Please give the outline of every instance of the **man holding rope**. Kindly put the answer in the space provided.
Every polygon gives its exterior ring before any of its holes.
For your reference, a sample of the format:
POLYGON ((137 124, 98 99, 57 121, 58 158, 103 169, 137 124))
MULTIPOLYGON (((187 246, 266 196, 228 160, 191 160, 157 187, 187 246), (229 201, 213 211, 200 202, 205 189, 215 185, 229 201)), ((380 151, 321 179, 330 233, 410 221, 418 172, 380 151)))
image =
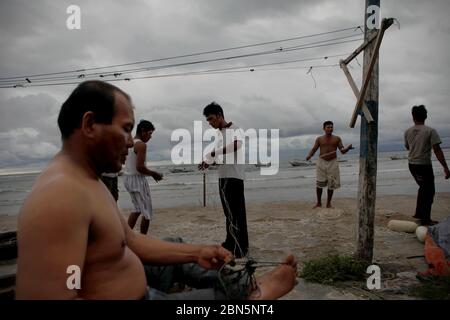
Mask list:
POLYGON ((351 144, 345 148, 340 137, 333 135, 333 121, 325 121, 323 124, 323 129, 325 134, 316 138, 315 143, 313 147, 306 158, 308 162, 318 149, 320 147, 320 154, 316 164, 317 180, 316 185, 317 203, 313 208, 322 207, 321 199, 322 195, 322 189, 327 186, 327 208, 332 208, 331 203, 334 190, 340 188, 340 176, 336 150, 339 149, 343 155, 353 148, 351 144))
MULTIPOLYGON (((245 171, 243 153, 238 151, 242 148, 244 137, 241 129, 231 122, 226 122, 222 107, 214 101, 204 108, 203 113, 207 121, 212 127, 218 131, 215 149, 204 158, 211 159, 220 163, 218 170, 220 196, 226 220, 226 238, 222 246, 233 253, 235 257, 240 258, 245 257, 248 253, 249 242, 248 237, 244 188, 245 171)), ((208 168, 209 164, 203 161, 199 166, 200 171, 208 168)))

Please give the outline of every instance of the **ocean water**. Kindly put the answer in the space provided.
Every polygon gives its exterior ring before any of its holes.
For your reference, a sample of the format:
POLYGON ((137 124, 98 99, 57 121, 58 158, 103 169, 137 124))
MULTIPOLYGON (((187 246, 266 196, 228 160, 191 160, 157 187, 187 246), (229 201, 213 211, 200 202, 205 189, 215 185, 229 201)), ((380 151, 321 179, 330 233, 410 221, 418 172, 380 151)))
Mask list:
MULTIPOLYGON (((246 167, 245 196, 247 203, 256 202, 286 201, 295 200, 309 200, 313 204, 315 200, 315 166, 293 167, 287 161, 281 162, 278 174, 271 176, 264 176, 260 174, 260 169, 251 164, 246 167)), ((160 164, 152 168, 164 174, 164 180, 156 184, 152 178, 148 178, 151 187, 153 204, 155 209, 179 206, 203 205, 203 173, 196 170, 196 166, 176 166, 160 164), (180 168, 193 171, 187 172, 173 173, 169 170, 180 168)), ((403 156, 407 154, 402 151, 395 152, 384 152, 378 154, 377 186, 377 195, 415 195, 417 191, 417 186, 408 169, 407 160, 391 160, 391 156, 403 156)), ((39 173, 22 170, 22 172, 0 172, 0 215, 14 215, 18 213, 25 198, 30 191, 35 180, 39 173)), ((355 153, 341 156, 340 168, 341 178, 341 188, 335 191, 334 198, 345 197, 357 197, 359 170, 359 155, 355 153)), ((216 171, 207 171, 205 175, 206 187, 206 206, 221 206, 219 195, 216 171)), ((445 181, 440 163, 433 156, 433 164, 435 175, 436 192, 450 192, 450 179, 445 181)), ((132 209, 131 200, 123 185, 122 177, 119 177, 119 207, 125 209, 132 209)), ((444 153, 448 163, 450 163, 450 149, 445 149, 444 153)), ((322 199, 325 200, 326 194, 325 192, 322 199)))

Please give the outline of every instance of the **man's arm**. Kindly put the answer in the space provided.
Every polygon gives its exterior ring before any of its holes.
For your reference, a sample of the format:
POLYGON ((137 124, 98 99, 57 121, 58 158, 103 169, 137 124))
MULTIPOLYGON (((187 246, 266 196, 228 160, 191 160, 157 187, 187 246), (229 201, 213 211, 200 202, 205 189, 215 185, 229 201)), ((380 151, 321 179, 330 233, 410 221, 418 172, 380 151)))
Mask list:
POLYGON ((319 147, 320 146, 319 142, 319 138, 320 137, 316 138, 315 143, 313 147, 308 154, 306 158, 306 159, 308 162, 315 153, 319 147))
POLYGON ((221 155, 235 152, 242 147, 242 141, 238 140, 233 141, 235 142, 229 144, 222 148, 217 150, 213 150, 211 153, 211 156, 214 157, 217 155, 221 155))
POLYGON ((210 164, 214 163, 213 159, 218 155, 222 155, 225 154, 235 152, 242 147, 242 141, 240 140, 235 140, 235 141, 222 148, 215 150, 212 151, 204 157, 210 161, 207 161, 203 160, 201 164, 197 165, 199 170, 203 170, 208 168, 210 164))
POLYGON ((137 171, 144 175, 153 177, 157 182, 161 180, 162 180, 162 175, 158 173, 147 168, 145 163, 146 157, 146 144, 143 142, 137 142, 135 145, 134 149, 136 153, 136 165, 137 171))
POLYGON ((67 268, 72 265, 79 266, 82 275, 85 259, 90 221, 90 217, 85 207, 86 199, 68 182, 56 182, 49 187, 39 190, 39 194, 30 195, 30 197, 24 205, 19 216, 18 227, 18 250, 16 294, 16 299, 79 299, 77 289, 68 289, 67 284, 68 277, 72 275, 67 273, 67 268))
POLYGON ((156 238, 136 233, 131 230, 123 217, 121 216, 122 224, 126 230, 127 246, 144 262, 159 265, 176 264, 193 262, 197 263, 206 268, 211 269, 217 269, 226 262, 232 260, 232 255, 229 251, 218 245, 198 245, 182 243, 176 243, 164 241, 156 238))
POLYGON ((404 135, 404 143, 406 150, 410 151, 409 150, 409 144, 407 138, 407 132, 405 132, 404 135))
POLYGON ((442 150, 440 147, 440 144, 434 144, 433 146, 433 150, 436 156, 436 157, 443 167, 444 169, 445 180, 450 178, 450 172, 446 162, 446 160, 442 150))
POLYGON ((346 154, 349 150, 353 149, 353 148, 352 144, 349 145, 345 148, 344 148, 341 138, 339 138, 338 147, 338 148, 342 154, 346 154))

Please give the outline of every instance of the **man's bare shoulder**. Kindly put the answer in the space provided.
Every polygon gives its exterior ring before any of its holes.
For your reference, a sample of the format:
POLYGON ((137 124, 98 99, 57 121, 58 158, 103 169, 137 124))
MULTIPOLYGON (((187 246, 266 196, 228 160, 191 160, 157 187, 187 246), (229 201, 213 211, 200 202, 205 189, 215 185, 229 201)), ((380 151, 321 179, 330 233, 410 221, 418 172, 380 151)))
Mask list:
POLYGON ((139 140, 135 142, 134 147, 135 151, 141 151, 146 149, 146 143, 143 143, 145 142, 139 140))
POLYGON ((86 210, 89 200, 89 194, 88 190, 77 177, 70 173, 52 168, 48 168, 38 177, 30 193, 26 199, 19 213, 19 225, 30 221, 43 220, 51 223, 52 219, 59 221, 66 219, 80 218, 89 220, 88 218, 89 210, 86 210), (71 217, 74 213, 78 217, 71 217))

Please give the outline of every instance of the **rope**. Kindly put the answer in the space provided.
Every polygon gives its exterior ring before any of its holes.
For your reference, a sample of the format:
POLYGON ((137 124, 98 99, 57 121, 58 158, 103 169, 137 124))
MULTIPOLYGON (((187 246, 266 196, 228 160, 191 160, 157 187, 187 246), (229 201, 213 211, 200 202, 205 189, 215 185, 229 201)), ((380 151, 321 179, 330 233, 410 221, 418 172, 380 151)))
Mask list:
POLYGON ((241 300, 245 299, 254 291, 259 289, 257 285, 256 279, 254 275, 255 269, 250 267, 247 263, 243 266, 235 266, 237 265, 232 263, 230 264, 224 264, 219 270, 218 275, 219 283, 222 289, 226 295, 228 299, 233 300, 241 300))

